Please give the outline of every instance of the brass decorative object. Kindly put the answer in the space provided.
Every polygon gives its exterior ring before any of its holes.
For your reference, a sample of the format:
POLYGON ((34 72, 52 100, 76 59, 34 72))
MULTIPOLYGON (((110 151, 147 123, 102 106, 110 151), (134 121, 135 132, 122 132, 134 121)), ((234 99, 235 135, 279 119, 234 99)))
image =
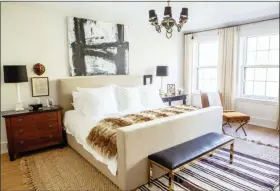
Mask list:
POLYGON ((172 18, 172 11, 170 5, 170 0, 167 1, 168 5, 166 8, 165 6, 164 15, 162 22, 159 24, 158 20, 157 15, 155 12, 155 10, 150 10, 149 13, 149 22, 150 22, 152 26, 154 26, 157 32, 159 33, 161 32, 161 28, 164 27, 166 30, 166 36, 169 40, 172 36, 173 28, 175 26, 177 27, 177 31, 180 32, 184 24, 187 22, 188 18, 188 8, 182 8, 182 10, 180 16, 179 21, 177 24, 174 18, 172 18))

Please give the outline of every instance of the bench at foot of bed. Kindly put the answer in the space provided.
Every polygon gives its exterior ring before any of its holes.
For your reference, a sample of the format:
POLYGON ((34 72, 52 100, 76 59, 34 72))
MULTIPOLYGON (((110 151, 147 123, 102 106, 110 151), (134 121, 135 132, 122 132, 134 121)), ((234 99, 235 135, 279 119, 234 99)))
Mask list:
POLYGON ((229 158, 231 159, 229 161, 232 165, 233 159, 234 139, 228 136, 216 133, 209 133, 204 135, 186 142, 156 153, 148 156, 149 162, 148 172, 149 172, 148 176, 149 180, 149 186, 152 186, 152 182, 153 164, 165 170, 169 173, 169 191, 174 190, 174 173, 179 170, 185 165, 198 159, 205 155, 211 155, 216 150, 224 147, 230 144, 230 154, 229 158))

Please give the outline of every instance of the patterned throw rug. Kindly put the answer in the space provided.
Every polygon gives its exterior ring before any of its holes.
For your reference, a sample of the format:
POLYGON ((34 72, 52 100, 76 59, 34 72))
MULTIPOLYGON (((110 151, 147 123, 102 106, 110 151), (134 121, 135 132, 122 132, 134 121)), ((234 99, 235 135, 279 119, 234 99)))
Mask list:
MULTIPOLYGON (((275 148, 259 145, 238 139, 235 142, 235 150, 233 164, 228 164, 229 156, 229 152, 228 148, 217 151, 212 157, 203 157, 200 161, 192 163, 184 169, 176 174, 176 181, 175 185, 176 190, 267 190, 279 190, 279 155, 279 150, 275 148)), ((21 167, 24 181, 28 189, 33 190, 93 190, 114 191, 119 189, 115 185, 82 157, 69 147, 62 149, 54 149, 22 158, 21 163, 21 167)), ((153 185, 150 189, 147 185, 138 188, 137 191, 143 191, 168 190, 168 182, 167 175, 153 181, 153 185)))
MULTIPOLYGON (((222 149, 217 152, 211 157, 204 157, 197 162, 193 162, 175 174, 175 184, 174 186, 175 190, 221 190, 225 191, 236 190, 274 190, 279 183, 279 164, 264 160, 236 151, 234 154, 234 162, 231 166, 229 163, 229 149, 222 149)), ((145 191, 164 190, 168 190, 168 176, 166 175, 153 182, 152 188, 147 185, 142 186, 137 190, 145 191)))

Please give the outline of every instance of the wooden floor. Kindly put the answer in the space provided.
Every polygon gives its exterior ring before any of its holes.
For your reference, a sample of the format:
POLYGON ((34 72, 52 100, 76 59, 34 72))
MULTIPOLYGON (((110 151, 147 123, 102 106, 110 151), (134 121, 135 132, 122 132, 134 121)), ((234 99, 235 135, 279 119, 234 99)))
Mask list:
MULTIPOLYGON (((27 190, 27 189, 23 183, 23 180, 22 175, 20 169, 20 159, 16 159, 15 161, 11 162, 9 160, 8 154, 2 154, 1 157, 1 190, 27 190)), ((245 128, 248 135, 247 138, 250 139, 256 140, 260 140, 265 143, 271 143, 269 144, 279 145, 279 132, 275 130, 251 125, 247 125, 245 128)), ((228 127, 224 127, 227 134, 232 134, 230 135, 244 137, 243 130, 238 130, 240 131, 236 132, 235 133, 236 125, 233 125, 233 128, 228 127)))
POLYGON ((7 153, 1 155, 1 190, 27 190, 24 184, 23 185, 23 180, 22 175, 20 169, 20 159, 10 162, 9 159, 9 157, 7 153))
POLYGON ((225 133, 231 135, 235 137, 247 138, 248 140, 252 140, 261 141, 262 143, 275 145, 278 146, 279 146, 279 132, 273 129, 266 128, 252 125, 245 125, 244 128, 247 134, 247 136, 246 137, 242 129, 239 129, 236 133, 236 130, 239 125, 240 124, 232 124, 232 128, 231 128, 228 126, 224 126, 225 133))

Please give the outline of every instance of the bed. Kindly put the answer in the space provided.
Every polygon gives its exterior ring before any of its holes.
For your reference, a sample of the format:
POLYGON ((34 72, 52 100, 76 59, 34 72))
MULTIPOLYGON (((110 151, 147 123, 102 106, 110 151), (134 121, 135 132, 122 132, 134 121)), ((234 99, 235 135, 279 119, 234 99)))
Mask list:
MULTIPOLYGON (((117 130, 117 157, 114 159, 107 160, 98 156, 91 148, 87 147, 83 139, 85 132, 81 133, 80 129, 95 123, 98 119, 93 118, 85 120, 73 111, 72 100, 72 91, 76 91, 76 87, 93 88, 102 87, 111 84, 116 84, 122 86, 136 86, 142 84, 142 76, 132 76, 128 75, 124 76, 102 76, 80 77, 72 77, 59 80, 59 102, 62 107, 65 114, 64 119, 64 125, 67 133, 66 134, 68 144, 82 156, 106 176, 122 190, 132 190, 148 182, 148 161, 147 156, 151 154, 176 145, 205 134, 211 132, 221 133, 222 121, 222 107, 210 107, 170 117, 124 127, 117 130)), ((159 177, 165 172, 160 169, 155 169, 154 177, 159 177)))

